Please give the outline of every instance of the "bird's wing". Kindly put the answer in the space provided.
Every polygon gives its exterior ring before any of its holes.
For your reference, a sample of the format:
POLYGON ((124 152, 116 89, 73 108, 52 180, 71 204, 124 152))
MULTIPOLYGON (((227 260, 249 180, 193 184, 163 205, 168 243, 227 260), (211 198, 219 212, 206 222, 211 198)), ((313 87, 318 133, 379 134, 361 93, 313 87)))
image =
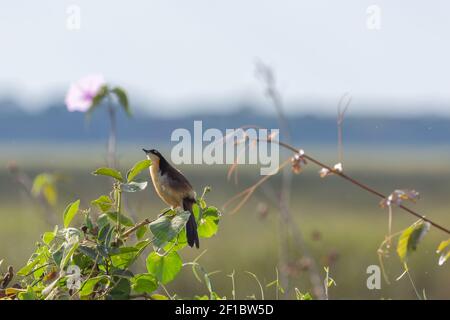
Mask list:
POLYGON ((189 182, 180 171, 172 167, 171 167, 167 169, 167 173, 168 177, 167 182, 172 189, 182 192, 183 191, 188 193, 194 190, 189 182))

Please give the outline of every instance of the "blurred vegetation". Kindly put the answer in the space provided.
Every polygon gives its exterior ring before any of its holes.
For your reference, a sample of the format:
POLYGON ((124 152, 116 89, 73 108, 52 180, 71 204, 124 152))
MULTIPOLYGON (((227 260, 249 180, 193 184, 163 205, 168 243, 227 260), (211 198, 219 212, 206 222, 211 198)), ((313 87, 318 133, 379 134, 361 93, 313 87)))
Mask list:
MULTIPOLYGON (((330 299, 415 299, 416 295, 408 279, 395 280, 402 272, 402 265, 395 252, 395 245, 391 249, 391 256, 385 262, 391 285, 382 282, 382 290, 368 290, 366 286, 368 265, 378 264, 377 249, 387 233, 388 217, 387 210, 379 209, 378 200, 335 177, 318 178, 318 168, 310 166, 300 175, 294 177, 291 204, 292 212, 314 256, 321 266, 329 266, 329 272, 337 285, 330 288, 330 299)), ((53 229, 43 218, 43 212, 12 178, 6 167, 9 160, 16 160, 18 166, 32 178, 43 172, 65 175, 64 180, 57 183, 57 200, 55 212, 63 212, 66 204, 77 199, 96 199, 109 187, 109 181, 93 177, 89 172, 105 163, 104 145, 96 145, 79 147, 66 145, 8 149, 0 157, 0 258, 5 260, 3 267, 10 264, 17 268, 23 265, 34 250, 34 243, 44 232, 53 229)), ((277 211, 266 199, 260 189, 236 215, 223 214, 220 232, 202 247, 208 251, 202 256, 202 264, 213 270, 222 271, 210 276, 219 295, 231 296, 232 284, 229 274, 235 271, 236 298, 246 298, 259 293, 259 286, 247 271, 255 273, 264 286, 275 280, 278 256, 277 211)), ((345 171, 387 194, 398 188, 412 188, 421 192, 421 200, 414 206, 418 211, 446 226, 450 225, 448 206, 450 183, 449 151, 438 149, 431 150, 401 149, 371 150, 367 148, 354 148, 346 153, 345 171)), ((438 266, 437 244, 447 236, 432 228, 409 261, 410 272, 419 291, 425 290, 428 299, 444 299, 450 297, 450 265, 438 266)), ((259 178, 257 168, 239 168, 239 184, 226 180, 226 166, 181 166, 182 170, 199 193, 206 184, 215 191, 208 196, 209 202, 218 206, 259 178)), ((127 214, 137 221, 147 218, 154 218, 165 206, 156 196, 150 186, 145 192, 126 195, 123 203, 129 204, 127 214)), ((184 268, 177 280, 167 286, 169 291, 176 291, 180 297, 207 294, 205 285, 194 280, 190 268, 184 268)), ((286 265, 287 271, 296 279, 292 284, 302 292, 310 291, 306 274, 309 263, 301 258, 286 265)), ((126 168, 142 158, 141 145, 129 146, 119 147, 119 168, 126 168)), ((403 230, 415 221, 411 217, 394 208, 393 232, 403 230)), ((330 164, 335 162, 334 154, 322 149, 308 151, 330 164)), ((202 252, 192 249, 182 251, 183 260, 192 260, 202 252)), ((273 191, 279 189, 280 176, 269 179, 273 191)), ((275 298, 276 288, 265 288, 265 298, 275 298)), ((138 264, 145 270, 145 260, 138 264)), ((293 245, 288 250, 298 250, 293 245)))

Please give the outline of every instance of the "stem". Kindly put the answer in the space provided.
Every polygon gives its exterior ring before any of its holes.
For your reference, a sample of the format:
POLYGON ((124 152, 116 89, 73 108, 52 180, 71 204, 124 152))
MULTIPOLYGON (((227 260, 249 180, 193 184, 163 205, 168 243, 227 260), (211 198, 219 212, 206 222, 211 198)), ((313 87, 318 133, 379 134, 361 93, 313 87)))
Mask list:
POLYGON ((116 164, 116 130, 117 132, 116 125, 116 113, 111 101, 111 97, 109 92, 107 97, 108 101, 108 111, 110 122, 110 127, 108 143, 108 165, 113 168, 115 168, 116 164))
POLYGON ((137 224, 133 227, 132 227, 128 230, 123 233, 122 236, 124 238, 128 237, 129 235, 141 227, 145 225, 149 224, 155 220, 152 220, 146 219, 141 222, 137 224))
POLYGON ((117 210, 117 237, 119 240, 120 236, 121 224, 120 220, 121 212, 121 203, 122 193, 119 186, 117 186, 116 191, 117 210))

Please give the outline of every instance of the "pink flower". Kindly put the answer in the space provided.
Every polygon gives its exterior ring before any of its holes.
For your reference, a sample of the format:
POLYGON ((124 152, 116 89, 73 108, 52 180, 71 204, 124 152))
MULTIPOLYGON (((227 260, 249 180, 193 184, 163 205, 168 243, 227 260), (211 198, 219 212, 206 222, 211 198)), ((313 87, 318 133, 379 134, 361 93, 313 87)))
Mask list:
POLYGON ((98 94, 101 88, 105 85, 105 81, 103 75, 99 74, 93 74, 87 76, 72 84, 71 85, 66 95, 65 101, 67 108, 70 112, 76 111, 85 112, 91 107, 94 97, 98 94))

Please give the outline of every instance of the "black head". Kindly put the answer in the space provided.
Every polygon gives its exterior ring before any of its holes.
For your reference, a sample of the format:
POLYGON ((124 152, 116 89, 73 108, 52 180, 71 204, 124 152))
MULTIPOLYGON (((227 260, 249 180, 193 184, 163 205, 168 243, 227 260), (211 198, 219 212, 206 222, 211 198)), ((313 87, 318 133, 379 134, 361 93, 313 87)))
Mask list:
POLYGON ((142 150, 147 154, 151 154, 161 157, 161 154, 155 149, 148 150, 144 148, 142 150))
POLYGON ((155 157, 159 158, 160 159, 164 159, 160 152, 158 150, 154 149, 152 149, 148 150, 143 148, 142 150, 143 150, 150 159, 155 159, 155 157))

